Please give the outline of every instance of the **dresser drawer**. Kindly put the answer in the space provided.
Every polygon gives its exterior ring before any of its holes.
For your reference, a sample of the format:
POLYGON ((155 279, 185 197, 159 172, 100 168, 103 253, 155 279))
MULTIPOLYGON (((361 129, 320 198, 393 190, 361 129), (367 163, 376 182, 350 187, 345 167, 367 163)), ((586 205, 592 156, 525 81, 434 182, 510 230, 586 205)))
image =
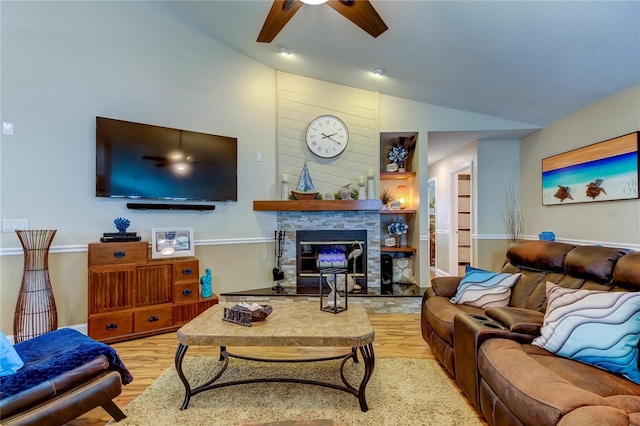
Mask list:
POLYGON ((136 310, 134 314, 134 333, 157 329, 168 327, 172 326, 172 305, 160 305, 162 306, 157 306, 136 310))
POLYGON ((196 282, 189 283, 179 284, 174 285, 173 303, 196 302, 199 300, 199 284, 200 283, 196 282))
POLYGON ((147 262, 148 252, 148 242, 114 242, 89 244, 88 249, 88 260, 89 266, 104 265, 133 264, 143 264, 147 262))
POLYGON ((173 275, 174 283, 179 283, 188 281, 192 281, 199 282, 199 261, 196 259, 192 260, 188 260, 175 262, 173 265, 173 275))
POLYGON ((89 336, 96 340, 101 340, 113 338, 133 333, 133 315, 131 311, 126 312, 105 314, 106 315, 96 315, 89 318, 88 323, 88 332, 89 336))

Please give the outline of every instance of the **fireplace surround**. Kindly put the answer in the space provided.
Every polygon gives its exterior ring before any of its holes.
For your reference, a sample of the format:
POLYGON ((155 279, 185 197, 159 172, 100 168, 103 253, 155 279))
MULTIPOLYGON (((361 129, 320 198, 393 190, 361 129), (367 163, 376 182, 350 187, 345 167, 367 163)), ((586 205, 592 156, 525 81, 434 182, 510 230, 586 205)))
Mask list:
MULTIPOLYGON (((327 240, 325 241, 343 241, 348 243, 338 245, 350 248, 355 240, 364 241, 365 252, 360 256, 361 266, 356 265, 356 274, 359 284, 366 293, 379 293, 380 289, 380 216, 378 211, 281 211, 277 213, 277 222, 278 230, 285 231, 285 236, 281 266, 285 275, 284 286, 298 289, 299 282, 302 284, 298 294, 317 294, 319 290, 319 278, 315 276, 313 281, 305 279, 299 281, 298 266, 298 249, 300 245, 297 234, 301 231, 358 231, 360 234, 345 234, 339 233, 327 240)), ((349 261, 348 265, 351 269, 353 264, 349 261)), ((312 233, 307 235, 315 236, 320 235, 312 233)), ((316 239, 312 241, 322 242, 316 239)))

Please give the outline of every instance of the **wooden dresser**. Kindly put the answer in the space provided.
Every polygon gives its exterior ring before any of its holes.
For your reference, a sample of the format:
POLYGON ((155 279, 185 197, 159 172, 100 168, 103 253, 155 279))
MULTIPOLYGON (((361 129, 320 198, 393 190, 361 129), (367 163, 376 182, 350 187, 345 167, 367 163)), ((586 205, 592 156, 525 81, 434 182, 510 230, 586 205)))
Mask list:
POLYGON ((219 302, 216 295, 205 299, 200 296, 199 273, 199 261, 196 257, 149 260, 149 242, 140 242, 122 242, 92 243, 88 245, 88 333, 90 337, 103 342, 114 342, 173 331, 219 302))

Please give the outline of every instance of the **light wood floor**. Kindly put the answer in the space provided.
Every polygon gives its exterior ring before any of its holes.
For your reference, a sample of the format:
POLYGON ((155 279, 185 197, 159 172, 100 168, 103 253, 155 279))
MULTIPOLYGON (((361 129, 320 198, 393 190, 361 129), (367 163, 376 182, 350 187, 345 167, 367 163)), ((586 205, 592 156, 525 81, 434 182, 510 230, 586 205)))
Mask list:
MULTIPOLYGON (((120 408, 124 408, 162 374, 169 366, 173 365, 177 342, 175 333, 166 334, 118 343, 112 345, 134 377, 134 381, 123 388, 122 394, 114 400, 120 408)), ((434 359, 433 353, 421 336, 419 314, 369 314, 376 334, 374 349, 376 358, 417 358, 434 359)), ((274 347, 230 348, 231 352, 267 357, 278 356, 292 358, 331 353, 335 353, 336 349, 308 348, 280 348, 274 347)), ((112 418, 101 407, 87 413, 69 424, 74 426, 103 425, 112 418)), ((190 347, 186 356, 217 355, 217 351, 209 347, 190 347)))

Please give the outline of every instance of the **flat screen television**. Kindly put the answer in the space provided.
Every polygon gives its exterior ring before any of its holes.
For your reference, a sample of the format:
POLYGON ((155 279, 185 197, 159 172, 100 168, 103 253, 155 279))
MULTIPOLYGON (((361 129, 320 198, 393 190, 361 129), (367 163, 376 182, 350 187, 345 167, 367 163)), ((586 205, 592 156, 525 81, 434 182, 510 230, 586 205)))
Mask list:
POLYGON ((96 196, 103 197, 160 200, 193 201, 237 201, 237 138, 221 136, 101 117, 96 117, 96 196))

